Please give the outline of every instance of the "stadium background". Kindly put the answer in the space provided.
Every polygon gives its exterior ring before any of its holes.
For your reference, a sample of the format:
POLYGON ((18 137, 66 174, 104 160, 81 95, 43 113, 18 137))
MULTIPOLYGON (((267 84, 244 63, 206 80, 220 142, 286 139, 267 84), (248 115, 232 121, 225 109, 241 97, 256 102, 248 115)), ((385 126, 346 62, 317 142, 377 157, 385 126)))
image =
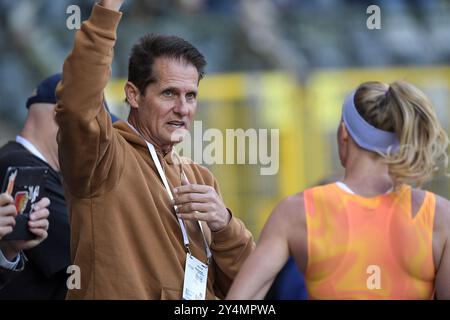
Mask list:
MULTIPOLYGON (((450 131, 450 1, 436 0, 345 1, 341 0, 190 0, 147 1, 128 0, 124 5, 112 69, 112 78, 106 93, 108 103, 118 116, 125 118, 129 108, 123 103, 123 85, 127 72, 127 59, 132 44, 146 32, 177 34, 194 43, 208 59, 207 75, 200 85, 199 106, 195 120, 203 120, 203 128, 232 129, 280 129, 280 159, 278 175, 260 176, 260 165, 210 165, 219 182, 226 204, 240 217, 257 236, 275 204, 284 197, 342 172, 337 156, 335 137, 343 97, 362 81, 375 80, 390 82, 399 79, 410 81, 424 90, 430 97, 446 130, 450 131), (366 7, 376 3, 381 9, 381 30, 368 30, 366 7)), ((0 0, 0 144, 14 138, 26 117, 25 101, 40 80, 50 74, 60 71, 63 62, 72 45, 75 31, 66 28, 66 8, 73 3, 81 7, 81 20, 87 19, 94 1, 76 0, 0 0)), ((445 197, 450 197, 450 180, 440 175, 426 187, 445 197)))

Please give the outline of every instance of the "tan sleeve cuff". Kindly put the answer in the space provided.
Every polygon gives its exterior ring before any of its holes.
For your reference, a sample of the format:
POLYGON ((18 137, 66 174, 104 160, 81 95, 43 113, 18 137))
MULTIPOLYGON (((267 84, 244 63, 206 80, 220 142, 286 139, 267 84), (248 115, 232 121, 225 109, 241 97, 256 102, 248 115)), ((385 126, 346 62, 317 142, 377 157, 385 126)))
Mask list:
POLYGON ((243 227, 236 218, 235 218, 230 209, 227 208, 227 209, 231 216, 230 220, 227 226, 220 230, 215 232, 212 232, 212 241, 215 246, 220 246, 220 243, 225 242, 229 242, 231 238, 232 239, 237 239, 240 235, 242 232, 243 227))
POLYGON ((108 9, 98 4, 95 4, 91 14, 90 20, 92 24, 99 27, 104 30, 116 30, 121 19, 122 13, 118 11, 108 9))

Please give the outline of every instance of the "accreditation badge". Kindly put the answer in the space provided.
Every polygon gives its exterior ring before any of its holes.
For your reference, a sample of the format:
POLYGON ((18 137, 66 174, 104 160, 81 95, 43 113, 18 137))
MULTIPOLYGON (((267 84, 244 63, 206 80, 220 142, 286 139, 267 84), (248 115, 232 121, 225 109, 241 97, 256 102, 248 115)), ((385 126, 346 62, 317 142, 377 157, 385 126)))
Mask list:
POLYGON ((208 273, 208 265, 206 265, 189 253, 187 253, 186 258, 185 274, 184 278, 183 291, 183 300, 205 300, 206 296, 206 289, 208 273))

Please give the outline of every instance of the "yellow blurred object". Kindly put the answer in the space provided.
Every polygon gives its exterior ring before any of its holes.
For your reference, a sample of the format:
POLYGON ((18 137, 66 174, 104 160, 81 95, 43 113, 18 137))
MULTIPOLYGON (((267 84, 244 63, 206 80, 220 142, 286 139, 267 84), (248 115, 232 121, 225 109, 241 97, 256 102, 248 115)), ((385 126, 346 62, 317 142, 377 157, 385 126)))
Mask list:
MULTIPOLYGON (((225 135, 226 129, 279 129, 279 169, 277 174, 264 176, 260 174, 260 164, 215 164, 208 166, 213 172, 219 182, 225 202, 237 216, 243 219, 248 227, 257 237, 275 205, 283 198, 311 186, 328 177, 334 176, 342 171, 337 154, 336 132, 341 116, 341 107, 344 96, 364 81, 376 80, 388 83, 398 80, 405 80, 413 83, 425 91, 435 105, 441 121, 448 132, 450 121, 450 67, 443 67, 322 70, 318 70, 310 74, 305 84, 301 84, 294 75, 280 72, 238 73, 208 75, 201 81, 199 91, 199 104, 195 120, 201 120, 203 131, 209 128, 216 128, 225 135)), ((128 112, 123 101, 123 86, 126 80, 115 80, 110 82, 105 94, 113 111, 122 116, 128 112)), ((433 191, 449 198, 450 185, 448 179, 439 177, 430 186, 433 191)))

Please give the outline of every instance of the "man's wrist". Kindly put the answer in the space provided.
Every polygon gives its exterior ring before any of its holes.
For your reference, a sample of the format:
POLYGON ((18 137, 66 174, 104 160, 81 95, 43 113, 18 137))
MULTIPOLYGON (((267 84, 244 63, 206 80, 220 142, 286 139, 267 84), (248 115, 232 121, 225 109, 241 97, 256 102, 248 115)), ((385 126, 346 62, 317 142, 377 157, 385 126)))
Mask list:
POLYGON ((21 252, 15 249, 10 245, 6 244, 8 243, 2 242, 4 243, 0 243, 0 249, 2 252, 5 258, 10 262, 12 262, 16 260, 18 255, 21 252))

